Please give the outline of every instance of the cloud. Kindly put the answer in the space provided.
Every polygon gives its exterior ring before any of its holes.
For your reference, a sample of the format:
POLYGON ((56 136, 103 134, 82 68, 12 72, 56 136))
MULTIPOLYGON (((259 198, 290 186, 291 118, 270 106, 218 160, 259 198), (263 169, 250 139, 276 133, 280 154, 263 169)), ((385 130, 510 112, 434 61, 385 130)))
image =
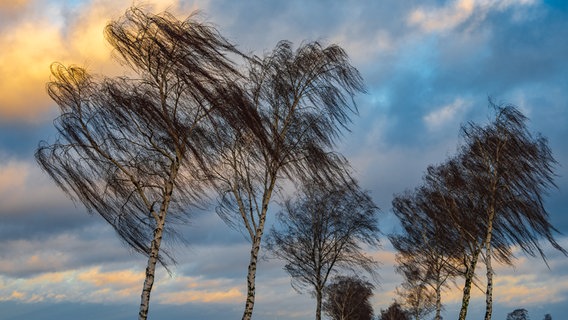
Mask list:
POLYGON ((360 64, 374 62, 383 56, 393 54, 395 51, 397 46, 397 42, 387 30, 377 30, 370 34, 362 34, 357 36, 353 34, 354 31, 346 29, 348 30, 343 30, 332 38, 331 42, 341 45, 349 54, 353 60, 360 64))
MULTIPOLYGON (((91 225, 83 223, 78 227, 53 231, 45 234, 35 230, 36 226, 32 225, 28 226, 26 238, 20 237, 13 239, 2 239, 0 255, 0 275, 16 279, 21 278, 30 278, 46 273, 93 267, 100 265, 114 266, 124 264, 131 265, 146 262, 145 258, 140 255, 131 253, 119 240, 113 230, 102 222, 91 220, 91 225)), ((50 228, 45 222, 45 228, 50 228)))
POLYGON ((546 279, 549 281, 542 281, 542 275, 533 274, 526 276, 515 275, 509 276, 499 276, 495 278, 495 289, 494 294, 496 302, 512 307, 520 305, 527 306, 537 306, 546 303, 555 303, 565 301, 566 297, 560 293, 568 291, 568 283, 564 282, 558 283, 557 279, 546 279))
MULTIPOLYGON (((244 51, 253 50, 260 54, 281 39, 291 39, 297 46, 303 40, 318 39, 337 43, 345 48, 366 81, 369 94, 358 97, 360 113, 343 140, 343 148, 363 186, 371 191, 383 213, 381 223, 384 233, 392 231, 397 221, 388 212, 392 194, 417 185, 427 165, 439 162, 456 148, 459 121, 487 119, 486 97, 491 94, 499 101, 516 103, 530 113, 532 127, 550 138, 552 148, 560 163, 559 191, 554 191, 556 202, 546 201, 553 221, 565 220, 566 197, 566 164, 568 153, 564 139, 566 135, 567 67, 563 58, 567 49, 566 14, 550 13, 535 1, 370 1, 366 3, 285 1, 275 4, 263 1, 149 1, 156 12, 168 7, 184 16, 197 7, 244 51)), ((102 28, 107 21, 122 14, 132 1, 62 1, 0 2, 0 75, 10 75, 0 82, 0 154, 0 160, 0 300, 55 303, 52 309, 66 308, 70 318, 83 316, 71 304, 84 306, 88 302, 103 302, 90 307, 101 310, 120 303, 123 307, 121 319, 138 305, 146 259, 141 255, 133 254, 118 240, 114 231, 97 216, 88 216, 80 204, 76 208, 36 166, 31 155, 39 138, 47 139, 54 134, 50 121, 44 121, 56 110, 45 93, 44 86, 49 77, 49 64, 54 61, 84 65, 92 72, 114 74, 122 72, 112 61, 109 48, 102 38, 102 28), (29 124, 20 125, 20 121, 35 121, 46 125, 29 124)), ((238 317, 246 288, 246 269, 250 247, 238 232, 230 231, 213 212, 193 216, 191 224, 179 230, 190 242, 190 250, 175 250, 179 266, 172 266, 173 278, 160 268, 154 289, 155 312, 161 308, 186 314, 170 318, 214 319, 238 317), (219 317, 219 310, 227 311, 230 317, 219 317)), ((546 294, 562 304, 567 294, 565 257, 550 255, 551 271, 543 263, 525 259, 518 260, 515 268, 505 267, 496 270, 496 310, 523 301, 527 307, 547 306, 546 294)), ((258 302, 254 312, 261 318, 304 319, 313 316, 313 299, 307 294, 299 295, 290 286, 290 278, 282 269, 282 262, 262 260, 259 264, 257 283, 258 302)), ((372 254, 383 262, 381 280, 373 299, 375 310, 387 307, 395 296, 394 289, 402 280, 392 269, 394 252, 386 248, 372 254)), ((457 286, 445 294, 449 315, 461 301, 461 289, 457 286)), ((475 289, 470 312, 484 305, 483 292, 475 289)), ((31 310, 41 304, 20 304, 31 310)), ((479 265, 480 279, 484 279, 483 265, 479 265)), ((557 226, 565 233, 566 223, 557 226)))
POLYGON ((453 6, 433 9, 416 9, 408 16, 408 23, 411 25, 415 25, 428 32, 452 29, 466 20, 473 12, 475 4, 475 0, 461 0, 453 2, 453 6))
POLYGON ((536 0, 509 0, 503 1, 481 0, 456 0, 446 6, 437 8, 419 8, 412 11, 407 18, 407 23, 411 26, 415 26, 425 32, 440 32, 452 30, 463 24, 477 14, 479 20, 483 20, 488 13, 493 10, 502 11, 517 6, 528 6, 536 4, 536 0))
POLYGON ((188 283, 187 288, 174 291, 165 292, 158 295, 158 301, 163 304, 183 304, 199 302, 202 303, 228 303, 232 304, 241 303, 247 297, 243 293, 240 287, 226 287, 222 282, 209 280, 201 281, 197 278, 187 277, 180 279, 176 279, 176 282, 183 283, 188 283))
MULTIPOLYGON (((138 300, 145 276, 142 268, 130 269, 105 270, 99 266, 62 271, 47 272, 26 278, 11 278, 0 275, 0 301, 41 302, 94 302, 105 303, 130 302, 138 300)), ((198 277, 189 277, 185 276, 170 278, 164 270, 158 270, 153 295, 158 303, 165 304, 210 303, 241 303, 245 297, 240 288, 236 286, 233 279, 221 279, 209 280, 198 277)))
POLYGON ((31 1, 29 0, 12 0, 10 1, 6 1, 0 2, 0 10, 5 11, 3 10, 11 11, 15 11, 26 5, 31 1))
POLYGON ((197 302, 210 303, 214 302, 219 303, 219 302, 226 303, 228 302, 233 303, 240 303, 246 296, 237 288, 232 288, 227 291, 200 291, 192 290, 173 292, 161 295, 162 303, 167 304, 185 304, 191 302, 197 302))
POLYGON ((13 279, 0 276, 0 282, 4 283, 0 291, 0 301, 41 302, 87 302, 91 303, 96 302, 116 303, 122 301, 135 301, 142 285, 142 281, 134 281, 143 279, 143 274, 126 270, 102 272, 99 267, 46 273, 23 279, 13 279))
POLYGON ((424 116, 423 120, 430 131, 438 130, 446 126, 447 124, 452 123, 461 122, 455 120, 461 120, 461 116, 472 106, 473 102, 457 97, 453 102, 433 110, 424 116))
POLYGON ((8 199, 12 198, 17 194, 21 193, 25 191, 25 186, 27 178, 29 174, 30 169, 28 164, 20 162, 12 161, 7 161, 9 162, 0 165, 0 203, 5 203, 8 199))
POLYGON ((70 202, 64 195, 62 191, 54 187, 53 183, 39 168, 33 161, 10 157, 0 157, 0 189, 0 214, 3 218, 12 217, 17 219, 24 217, 20 214, 41 208, 45 210, 49 208, 60 208, 70 202), (18 217, 13 217, 16 215, 21 215, 18 217))
POLYGON ((72 272, 59 272, 57 273, 48 273, 40 275, 34 278, 17 280, 11 279, 0 275, 0 282, 2 285, 0 288, 0 301, 40 302, 45 300, 56 301, 62 301, 71 297, 57 289, 59 288, 64 281, 64 279, 68 279, 72 276, 72 272))
POLYGON ((145 276, 139 271, 125 270, 114 271, 108 272, 101 272, 100 266, 96 268, 90 269, 76 276, 77 280, 89 283, 97 287, 107 286, 109 285, 121 287, 126 287, 138 285, 141 283, 145 276))
MULTIPOLYGON (((19 19, 10 20, 0 31, 0 74, 3 78, 0 82, 0 118, 4 121, 11 120, 39 122, 44 120, 52 113, 54 104, 47 95, 45 85, 49 80, 49 66, 55 61, 67 64, 76 64, 87 67, 90 72, 113 75, 120 74, 122 69, 111 57, 111 50, 103 35, 103 28, 110 20, 119 16, 131 5, 131 1, 92 0, 72 6, 68 5, 56 6, 46 1, 36 1, 33 6, 27 6, 27 1, 19 1, 8 5, 3 3, 4 9, 18 12, 19 19)), ((145 7, 154 12, 159 12, 169 9, 174 12, 179 11, 189 14, 195 7, 164 0, 145 1, 145 7)))
POLYGON ((18 25, 10 27, 4 27, 0 37, 0 45, 3 49, 0 53, 0 73, 2 77, 0 84, 0 117, 5 119, 20 119, 37 120, 46 113, 49 105, 45 91, 45 84, 48 79, 49 65, 54 61, 56 54, 62 46, 58 29, 48 22, 39 20, 32 22, 23 22, 18 25))
MULTIPOLYGON (((495 269, 496 274, 494 278, 495 282, 494 294, 496 302, 511 307, 515 307, 521 305, 529 307, 539 306, 549 303, 556 303, 566 301, 567 297, 565 293, 568 292, 568 281, 566 277, 568 268, 568 258, 547 244, 543 244, 542 246, 547 257, 548 266, 538 257, 532 257, 524 255, 519 248, 514 248, 513 251, 519 258, 513 261, 514 267, 502 265, 498 265, 495 269)), ((556 240, 565 248, 568 246, 568 237, 562 237, 556 240)))

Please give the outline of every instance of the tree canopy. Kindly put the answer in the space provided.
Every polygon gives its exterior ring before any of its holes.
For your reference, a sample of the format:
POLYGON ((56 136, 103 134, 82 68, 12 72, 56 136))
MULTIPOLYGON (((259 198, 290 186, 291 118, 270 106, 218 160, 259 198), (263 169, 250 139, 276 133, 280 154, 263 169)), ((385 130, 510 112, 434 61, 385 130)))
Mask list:
POLYGON ((325 297, 323 305, 323 311, 331 320, 371 320, 373 317, 373 309, 369 300, 372 296, 374 287, 371 283, 357 277, 338 276, 325 288, 325 297))
POLYGON ((468 123, 461 128, 463 140, 457 154, 442 164, 428 167, 423 179, 423 185, 408 193, 395 199, 393 206, 405 229, 405 235, 393 238, 395 246, 401 249, 401 254, 416 259, 429 251, 421 249, 413 253, 411 244, 419 242, 420 237, 424 237, 423 243, 427 245, 434 244, 438 257, 460 257, 456 253, 461 252, 465 281, 460 319, 465 319, 470 297, 470 292, 479 258, 485 263, 487 279, 486 294, 486 320, 491 319, 492 309, 493 275, 492 258, 501 263, 513 264, 512 246, 517 246, 529 255, 545 257, 540 243, 544 238, 556 249, 565 254, 566 250, 557 243, 552 234, 558 232, 551 223, 544 205, 544 198, 550 188, 555 187, 553 180, 555 161, 545 138, 530 133, 526 124, 527 118, 513 106, 501 106, 490 103, 494 118, 486 125, 468 123))
POLYGON ((113 78, 91 75, 84 68, 54 63, 51 68, 52 78, 47 91, 60 108, 60 115, 53 123, 60 134, 54 143, 41 142, 36 152, 37 162, 69 196, 85 205, 89 212, 97 213, 111 225, 123 241, 136 251, 148 256, 148 264, 141 302, 139 319, 146 319, 156 262, 173 261, 167 250, 161 248, 163 232, 174 238, 176 225, 189 219, 191 208, 199 204, 204 198, 209 168, 215 165, 220 152, 212 137, 215 131, 228 130, 243 130, 254 125, 253 111, 247 103, 242 90, 234 82, 242 77, 227 54, 238 52, 215 29, 197 21, 191 16, 182 22, 168 13, 153 15, 135 7, 105 27, 105 35, 119 61, 130 68, 133 75, 113 78))
POLYGON ((278 216, 278 229, 272 229, 267 240, 267 249, 276 257, 286 261, 285 270, 291 275, 293 287, 300 291, 308 288, 316 298, 316 319, 321 319, 321 307, 324 288, 329 278, 340 271, 355 272, 362 270, 374 276, 379 263, 363 251, 363 244, 376 248, 379 244, 379 230, 376 212, 377 208, 367 193, 363 192, 355 181, 335 186, 327 186, 314 181, 303 185, 296 197, 285 202, 283 211, 278 216))
POLYGON ((218 135, 218 144, 224 147, 221 164, 217 167, 214 175, 220 198, 217 210, 220 215, 229 225, 240 228, 251 241, 251 247, 247 278, 247 298, 242 319, 250 319, 254 308, 256 269, 269 206, 274 196, 286 182, 296 184, 311 180, 329 184, 340 184, 350 180, 347 163, 343 156, 333 151, 334 144, 350 122, 351 116, 357 112, 353 98, 356 93, 364 91, 363 82, 358 70, 351 65, 347 53, 337 45, 325 46, 318 42, 304 43, 294 50, 290 41, 280 41, 273 50, 262 57, 254 56, 249 59, 248 73, 243 81, 243 86, 246 90, 249 104, 253 106, 260 124, 256 129, 259 134, 248 134, 235 131, 218 135))

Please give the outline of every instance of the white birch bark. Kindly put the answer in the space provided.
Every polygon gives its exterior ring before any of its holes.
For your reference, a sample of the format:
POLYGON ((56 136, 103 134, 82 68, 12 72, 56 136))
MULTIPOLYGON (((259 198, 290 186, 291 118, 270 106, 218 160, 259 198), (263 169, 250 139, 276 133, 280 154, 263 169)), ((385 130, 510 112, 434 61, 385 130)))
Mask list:
POLYGON ((151 245, 151 249, 146 269, 146 274, 142 292, 141 297, 140 309, 139 314, 139 320, 147 320, 150 299, 150 295, 154 282, 156 265, 158 261, 158 256, 162 238, 163 230, 165 219, 160 219, 160 223, 156 228, 154 232, 154 238, 151 245))

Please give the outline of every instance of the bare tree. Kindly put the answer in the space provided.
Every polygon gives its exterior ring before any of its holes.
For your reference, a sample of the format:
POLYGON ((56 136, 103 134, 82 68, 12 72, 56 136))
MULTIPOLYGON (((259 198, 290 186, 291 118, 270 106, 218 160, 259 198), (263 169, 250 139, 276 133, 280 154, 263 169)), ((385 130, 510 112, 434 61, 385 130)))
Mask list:
MULTIPOLYGON (((478 194, 477 211, 484 227, 482 242, 487 279, 485 320, 491 320, 492 308, 493 274, 492 259, 495 250, 517 245, 526 253, 532 256, 538 254, 545 260, 539 241, 544 237, 556 249, 567 255, 567 251, 554 240, 552 233, 557 231, 550 223, 543 201, 548 189, 555 186, 553 181, 555 161, 545 138, 538 135, 533 137, 526 125, 527 118, 513 106, 499 106, 489 103, 495 112, 495 118, 491 123, 485 126, 470 123, 461 129, 464 140, 462 163, 469 184, 473 186, 478 194)), ((498 253, 497 258, 501 257, 498 253)))
POLYGON ((492 259, 505 264, 512 264, 512 246, 517 245, 526 253, 533 256, 538 254, 544 259, 544 255, 539 242, 544 238, 555 248, 566 255, 566 251, 554 240, 553 234, 556 230, 550 223, 542 201, 548 189, 553 186, 553 167, 555 163, 545 138, 532 136, 527 129, 525 117, 515 108, 511 106, 502 107, 491 104, 496 112, 495 119, 485 127, 471 123, 461 128, 464 141, 458 154, 441 165, 429 167, 424 178, 424 184, 419 190, 432 208, 424 212, 434 226, 441 226, 436 233, 444 236, 442 243, 458 245, 463 254, 463 261, 465 281, 459 320, 466 318, 476 266, 480 258, 485 262, 487 274, 486 299, 486 320, 491 319, 493 278, 492 259))
POLYGON ((52 79, 48 86, 48 93, 59 106, 61 114, 54 123, 60 135, 54 143, 41 142, 36 152, 37 162, 68 195, 84 204, 88 211, 102 216, 129 246, 148 257, 145 279, 141 297, 139 319, 147 319, 151 291, 157 262, 173 262, 171 256, 161 248, 164 233, 174 236, 176 223, 187 221, 191 206, 198 205, 202 199, 207 168, 216 161, 217 147, 211 137, 213 129, 219 130, 229 124, 237 128, 255 119, 246 119, 248 104, 241 103, 243 95, 234 84, 240 75, 225 54, 235 50, 216 30, 190 17, 182 21, 167 13, 157 15, 149 14, 138 8, 131 8, 119 19, 110 23, 105 30, 106 38, 113 47, 118 60, 131 69, 133 77, 108 78, 92 76, 80 67, 52 64, 52 79))
MULTIPOLYGON (((480 203, 479 194, 469 182, 459 161, 462 155, 458 154, 441 165, 428 167, 424 180, 424 185, 420 189, 433 208, 427 213, 439 230, 444 230, 436 235, 442 237, 440 243, 446 251, 449 245, 449 252, 458 252, 462 260, 462 275, 465 279, 462 298, 462 310, 466 310, 471 296, 471 289, 475 282, 476 275, 475 271, 482 251, 482 244, 480 240, 484 231, 484 226, 479 218, 478 207, 480 203)), ((500 254, 500 259, 506 263, 510 263, 511 254, 507 247, 501 247, 500 254)))
POLYGON ((269 205, 274 194, 285 181, 315 180, 337 182, 346 181, 344 158, 330 151, 337 138, 349 122, 351 114, 356 112, 353 96, 364 88, 358 71, 349 63, 348 55, 337 45, 323 46, 316 42, 304 44, 294 51, 290 43, 282 40, 272 52, 262 58, 254 57, 249 60, 250 66, 246 86, 252 104, 255 108, 262 125, 256 130, 262 135, 236 132, 220 136, 219 143, 226 145, 223 161, 216 169, 216 181, 220 195, 219 213, 229 225, 240 227, 251 242, 251 247, 247 278, 247 297, 242 319, 251 319, 254 306, 257 263, 269 205))
POLYGON ((374 286, 368 282, 356 277, 351 277, 339 276, 330 284, 325 289, 325 300, 323 304, 323 310, 326 315, 333 320, 371 320, 373 317, 373 309, 369 300, 372 297, 374 286))
POLYGON ((436 311, 435 319, 440 320, 442 307, 441 296, 442 289, 447 286, 449 282, 462 273, 460 269, 462 250, 452 225, 438 223, 432 218, 436 213, 437 208, 433 205, 432 200, 425 188, 418 188, 412 192, 408 191, 401 195, 397 195, 393 201, 393 211, 400 221, 403 229, 402 234, 389 236, 389 238, 393 246, 398 252, 396 257, 397 265, 396 269, 405 279, 402 285, 402 294, 405 299, 404 303, 412 316, 417 320, 422 318, 432 311, 436 311))
MULTIPOLYGON (((401 288, 397 288, 397 294, 404 299, 402 303, 411 319, 418 320, 425 319, 426 316, 437 310, 436 298, 434 293, 425 284, 418 282, 418 278, 405 278, 405 281, 402 283, 401 288)), ((435 316, 438 317, 438 312, 435 316)), ((436 319, 442 319, 440 317, 436 319)))
POLYGON ((289 200, 285 202, 285 209, 278 217, 281 230, 272 229, 267 240, 267 248, 275 256, 287 262, 284 269, 292 276, 292 286, 299 291, 311 289, 316 298, 316 320, 320 320, 323 294, 323 290, 330 276, 341 270, 353 271, 361 269, 374 276, 377 262, 363 252, 361 245, 379 246, 379 231, 376 213, 377 208, 367 193, 360 190, 355 182, 337 186, 326 186, 318 182, 309 182, 304 185, 294 201, 289 200))

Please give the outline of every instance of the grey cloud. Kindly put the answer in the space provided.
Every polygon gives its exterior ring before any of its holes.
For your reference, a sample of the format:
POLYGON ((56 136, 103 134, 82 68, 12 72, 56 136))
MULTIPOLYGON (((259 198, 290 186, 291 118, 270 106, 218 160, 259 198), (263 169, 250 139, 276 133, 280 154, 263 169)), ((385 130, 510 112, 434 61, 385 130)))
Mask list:
POLYGON ((49 120, 47 123, 41 122, 37 123, 27 122, 21 122, 19 123, 4 121, 0 117, 0 162, 3 153, 5 154, 9 153, 11 157, 30 159, 31 161, 35 150, 40 140, 44 140, 55 134, 52 123, 49 120))
POLYGON ((71 205, 54 208, 50 208, 20 211, 2 215, 3 222, 0 226, 0 241, 10 239, 14 240, 23 239, 43 239, 52 235, 81 229, 93 223, 93 216, 89 216, 84 209, 79 208, 75 208, 71 205))
MULTIPOLYGON (((541 9, 530 23, 516 21, 513 11, 494 12, 484 17, 474 17, 462 27, 444 33, 425 35, 406 24, 406 18, 414 7, 434 5, 440 1, 370 1, 364 4, 342 1, 303 2, 299 1, 212 1, 205 6, 205 15, 244 51, 254 51, 259 54, 274 47, 278 40, 289 39, 297 45, 304 40, 341 41, 365 78, 369 93, 358 98, 361 116, 354 118, 351 133, 346 133, 340 148, 352 162, 363 186, 370 190, 383 211, 383 232, 388 233, 396 228, 396 220, 388 213, 392 194, 417 185, 427 165, 439 162, 454 151, 457 143, 459 122, 468 120, 485 121, 487 113, 487 95, 493 95, 500 101, 522 104, 530 110, 531 128, 549 137, 553 151, 560 163, 558 180, 559 190, 552 191, 546 203, 555 225, 564 233, 568 232, 567 198, 568 180, 568 145, 564 142, 568 134, 567 93, 568 11, 554 12, 541 9), (433 135, 424 124, 423 117, 434 109, 454 101, 458 96, 473 102, 473 107, 443 131, 433 135), (381 30, 392 40, 390 49, 377 49, 376 36, 381 30), (484 23, 472 29, 475 22, 482 18, 484 23)), ((6 277, 28 277, 35 274, 97 265, 116 270, 136 265, 142 273, 145 259, 126 248, 99 216, 88 216, 80 205, 76 208, 63 197, 58 205, 27 206, 16 215, 2 216, 0 227, 0 256, 2 261, 20 256, 24 263, 30 256, 51 253, 61 256, 61 264, 21 265, 17 268, 0 270, 6 277)), ((250 246, 239 232, 229 229, 210 208, 195 213, 189 225, 177 229, 189 246, 172 248, 179 264, 171 269, 178 274, 209 279, 228 279, 245 287, 245 276, 250 246)), ((259 299, 256 311, 259 319, 294 318, 285 311, 297 311, 296 318, 311 317, 313 302, 309 295, 298 295, 289 287, 289 279, 280 261, 264 260, 259 265, 258 283, 259 299)), ((59 304, 51 306, 0 302, 0 307, 8 319, 37 318, 128 319, 137 305, 59 304)), ((54 135, 49 122, 36 125, 0 124, 0 151, 31 163, 37 141, 54 135)), ((150 317, 169 319, 225 319, 240 317, 241 305, 210 304, 189 304, 175 307, 153 304, 150 317)), ((383 284, 377 291, 381 294, 393 289, 396 282, 390 265, 383 265, 383 284)), ((565 276, 565 263, 560 263, 561 268, 554 267, 551 272, 560 278, 565 276)), ((564 258, 552 250, 550 257, 553 266, 564 258)), ((561 314, 562 306, 555 304, 546 312, 561 314)), ((503 318, 508 311, 498 307, 494 318, 503 318)), ((391 301, 376 300, 376 312, 391 301)), ((453 306, 448 306, 448 315, 452 314, 453 306)))
POLYGON ((93 226, 77 230, 73 233, 61 233, 48 237, 38 238, 30 237, 24 240, 4 240, 0 242, 2 249, 0 253, 1 260, 0 267, 0 273, 6 276, 14 278, 24 278, 47 272, 58 272, 85 267, 103 265, 114 265, 124 263, 128 265, 144 262, 142 256, 133 253, 119 241, 113 231, 105 225, 95 224, 93 226))
POLYGON ((349 38, 371 38, 380 29, 387 29, 390 33, 397 34, 401 28, 405 28, 405 15, 407 9, 422 1, 382 1, 360 2, 330 1, 291 1, 275 2, 257 1, 216 1, 208 4, 206 14, 233 40, 245 51, 250 50, 260 53, 265 50, 270 50, 278 40, 289 40, 298 44, 303 41, 323 40, 328 42, 339 33, 345 32, 349 38))

